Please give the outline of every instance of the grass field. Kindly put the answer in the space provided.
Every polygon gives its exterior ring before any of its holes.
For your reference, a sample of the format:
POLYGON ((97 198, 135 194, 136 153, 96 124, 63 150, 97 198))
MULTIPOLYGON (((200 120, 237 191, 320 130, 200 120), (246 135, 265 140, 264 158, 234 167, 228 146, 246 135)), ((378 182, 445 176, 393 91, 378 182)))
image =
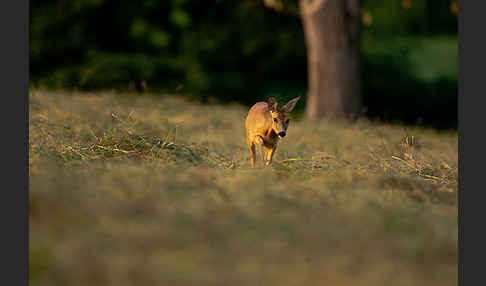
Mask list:
POLYGON ((59 93, 31 90, 29 102, 30 232, 30 281, 32 285, 369 285, 457 285, 457 222, 458 144, 457 133, 389 125, 361 120, 352 125, 292 120, 286 137, 280 143, 272 167, 250 169, 244 126, 247 108, 237 105, 203 105, 173 96, 59 93))

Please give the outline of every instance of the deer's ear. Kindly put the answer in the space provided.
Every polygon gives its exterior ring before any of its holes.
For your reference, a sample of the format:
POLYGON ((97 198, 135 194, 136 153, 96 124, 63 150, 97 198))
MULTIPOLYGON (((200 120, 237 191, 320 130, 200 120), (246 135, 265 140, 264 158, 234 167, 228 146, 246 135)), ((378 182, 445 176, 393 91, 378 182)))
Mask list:
POLYGON ((300 97, 301 96, 297 97, 289 101, 286 105, 282 107, 282 111, 284 111, 288 113, 289 113, 294 109, 297 102, 300 98, 300 97))
POLYGON ((277 110, 277 106, 278 104, 275 98, 274 97, 270 97, 267 102, 268 105, 270 110, 272 111, 276 111, 277 110))

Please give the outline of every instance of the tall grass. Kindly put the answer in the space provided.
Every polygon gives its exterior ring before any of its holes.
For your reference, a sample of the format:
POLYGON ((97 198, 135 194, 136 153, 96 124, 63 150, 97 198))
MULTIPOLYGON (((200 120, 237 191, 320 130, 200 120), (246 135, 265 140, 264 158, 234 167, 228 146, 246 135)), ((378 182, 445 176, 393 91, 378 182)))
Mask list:
POLYGON ((237 105, 203 105, 172 96, 127 96, 109 93, 85 94, 66 94, 32 90, 30 94, 29 157, 30 177, 30 285, 457 285, 457 133, 441 133, 431 130, 388 125, 361 120, 351 126, 300 120, 292 120, 286 138, 280 142, 272 167, 251 169, 245 140, 244 119, 248 108, 237 105))

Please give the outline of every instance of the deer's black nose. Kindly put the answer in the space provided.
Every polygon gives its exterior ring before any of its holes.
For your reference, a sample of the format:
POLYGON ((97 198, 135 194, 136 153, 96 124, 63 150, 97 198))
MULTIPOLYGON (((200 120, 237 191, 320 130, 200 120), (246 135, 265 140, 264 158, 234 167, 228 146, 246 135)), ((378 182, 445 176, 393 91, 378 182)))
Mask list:
POLYGON ((282 131, 283 132, 279 132, 278 135, 282 138, 286 136, 286 132, 282 131))

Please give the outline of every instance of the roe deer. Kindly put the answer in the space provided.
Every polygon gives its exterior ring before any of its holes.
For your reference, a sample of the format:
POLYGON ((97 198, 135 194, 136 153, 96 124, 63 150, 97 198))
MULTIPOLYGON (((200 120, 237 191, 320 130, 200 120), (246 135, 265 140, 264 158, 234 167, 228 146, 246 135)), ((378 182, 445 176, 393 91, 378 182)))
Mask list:
POLYGON ((280 109, 277 108, 277 102, 274 97, 270 97, 267 102, 259 102, 253 105, 249 111, 245 122, 247 141, 250 152, 250 163, 253 168, 255 164, 255 145, 259 145, 262 164, 270 165, 274 154, 276 150, 279 139, 286 136, 286 131, 289 125, 289 120, 288 116, 295 106, 300 97, 295 98, 291 100, 284 106, 280 109), (264 148, 268 151, 265 159, 264 152, 264 148))

